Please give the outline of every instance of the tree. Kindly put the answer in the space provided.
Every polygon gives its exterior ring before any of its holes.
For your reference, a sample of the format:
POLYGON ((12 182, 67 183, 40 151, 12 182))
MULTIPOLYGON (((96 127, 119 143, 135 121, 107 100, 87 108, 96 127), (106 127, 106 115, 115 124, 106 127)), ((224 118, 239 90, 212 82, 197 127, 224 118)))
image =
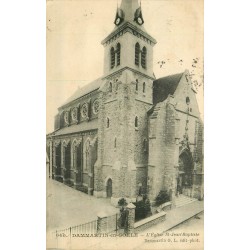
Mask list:
POLYGON ((170 197, 167 191, 165 190, 161 190, 157 196, 155 200, 155 205, 158 206, 166 202, 170 201, 170 197))

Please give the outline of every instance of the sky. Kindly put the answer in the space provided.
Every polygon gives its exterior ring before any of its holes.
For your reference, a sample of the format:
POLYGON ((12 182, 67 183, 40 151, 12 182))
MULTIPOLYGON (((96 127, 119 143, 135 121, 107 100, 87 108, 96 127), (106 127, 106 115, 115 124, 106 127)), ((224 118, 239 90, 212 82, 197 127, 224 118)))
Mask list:
MULTIPOLYGON (((79 88, 103 75, 104 53, 104 49, 100 42, 114 29, 114 20, 116 12, 117 4, 120 5, 121 0, 47 0, 46 35, 47 52, 46 59, 46 76, 47 80, 46 87, 47 96, 46 121, 46 132, 49 133, 53 131, 54 123, 54 117, 57 113, 57 108, 60 106, 79 88)), ((142 0, 141 3, 144 22, 144 26, 147 32, 158 41, 154 48, 154 60, 153 65, 156 78, 159 78, 168 75, 181 72, 188 69, 192 77, 197 93, 197 98, 201 115, 203 118, 203 0, 142 0)))

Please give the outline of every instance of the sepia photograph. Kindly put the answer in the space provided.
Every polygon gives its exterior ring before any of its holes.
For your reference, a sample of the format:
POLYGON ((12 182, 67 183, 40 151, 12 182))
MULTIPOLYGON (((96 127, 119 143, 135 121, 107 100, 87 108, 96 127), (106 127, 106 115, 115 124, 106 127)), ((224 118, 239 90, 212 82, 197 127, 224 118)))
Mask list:
POLYGON ((47 0, 46 6, 46 241, 48 250, 114 249, 118 250, 137 249, 177 249, 204 250, 204 109, 203 100, 204 90, 203 11, 203 0, 47 0))

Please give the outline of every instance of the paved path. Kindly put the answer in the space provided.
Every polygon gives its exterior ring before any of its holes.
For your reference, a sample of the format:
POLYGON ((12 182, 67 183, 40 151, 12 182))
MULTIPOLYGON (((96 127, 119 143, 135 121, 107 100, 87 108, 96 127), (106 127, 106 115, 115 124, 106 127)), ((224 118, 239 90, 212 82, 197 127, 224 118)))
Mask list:
MULTIPOLYGON (((109 250, 114 249, 125 250, 154 249, 162 249, 166 250, 181 249, 197 250, 203 249, 203 221, 197 223, 200 227, 191 226, 191 232, 200 232, 200 243, 195 245, 189 245, 189 249, 187 244, 191 243, 185 243, 178 245, 173 245, 176 243, 146 243, 145 239, 151 239, 147 237, 145 236, 148 234, 159 234, 159 236, 155 236, 150 238, 152 239, 157 239, 162 238, 162 233, 170 230, 184 222, 195 216, 203 211, 203 202, 197 201, 186 205, 166 212, 166 221, 156 225, 144 231, 140 232, 138 237, 121 237, 83 238, 74 239, 74 242, 72 242, 72 249, 89 250, 104 250, 102 249, 109 250)), ((182 232, 187 232, 185 228, 183 229, 178 229, 182 232)))
MULTIPOLYGON (((119 210, 112 206, 109 199, 101 198, 98 199, 71 188, 59 182, 47 178, 47 230, 48 234, 52 230, 73 226, 94 220, 97 218, 97 214, 101 211, 103 211, 107 214, 114 214, 119 210)), ((177 248, 176 246, 171 249, 171 244, 169 245, 149 243, 145 243, 146 235, 151 233, 158 234, 168 231, 183 223, 185 221, 202 212, 204 204, 200 200, 166 212, 166 221, 156 225, 144 231, 139 233, 139 237, 131 238, 133 237, 93 238, 79 238, 72 242, 72 249, 90 249, 96 250, 103 249, 107 250, 114 249, 124 250, 137 249, 167 249, 172 250, 177 248)), ((198 232, 202 232, 203 223, 199 226, 198 232)), ((68 248, 60 248, 63 249, 70 249, 68 248)), ((161 236, 153 238, 156 239, 161 236)), ((193 225, 192 230, 195 228, 193 225)), ((197 249, 203 249, 201 248, 194 248, 197 249)))
POLYGON ((97 214, 103 210, 106 214, 114 214, 119 210, 110 204, 110 199, 104 198, 98 198, 93 197, 69 187, 57 181, 51 179, 47 179, 47 232, 52 230, 61 229, 92 221, 97 219, 97 214))

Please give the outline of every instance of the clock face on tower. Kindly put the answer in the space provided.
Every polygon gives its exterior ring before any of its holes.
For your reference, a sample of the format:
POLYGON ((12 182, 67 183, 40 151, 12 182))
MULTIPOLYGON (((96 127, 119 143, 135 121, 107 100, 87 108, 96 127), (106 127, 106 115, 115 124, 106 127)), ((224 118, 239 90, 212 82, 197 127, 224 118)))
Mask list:
POLYGON ((117 26, 121 24, 123 20, 123 19, 118 16, 115 20, 115 25, 117 26))
POLYGON ((142 25, 144 22, 143 18, 141 17, 143 16, 140 16, 135 19, 135 20, 137 24, 142 25))
POLYGON ((142 25, 144 22, 142 14, 141 7, 139 7, 135 12, 134 16, 134 20, 137 24, 142 25))
POLYGON ((143 22, 141 18, 139 17, 137 20, 137 22, 141 25, 143 22))
POLYGON ((124 14, 122 10, 121 9, 117 9, 117 11, 114 23, 115 23, 116 26, 120 25, 123 21, 124 19, 124 14))
POLYGON ((115 22, 116 25, 119 25, 121 21, 122 20, 118 17, 115 22))

